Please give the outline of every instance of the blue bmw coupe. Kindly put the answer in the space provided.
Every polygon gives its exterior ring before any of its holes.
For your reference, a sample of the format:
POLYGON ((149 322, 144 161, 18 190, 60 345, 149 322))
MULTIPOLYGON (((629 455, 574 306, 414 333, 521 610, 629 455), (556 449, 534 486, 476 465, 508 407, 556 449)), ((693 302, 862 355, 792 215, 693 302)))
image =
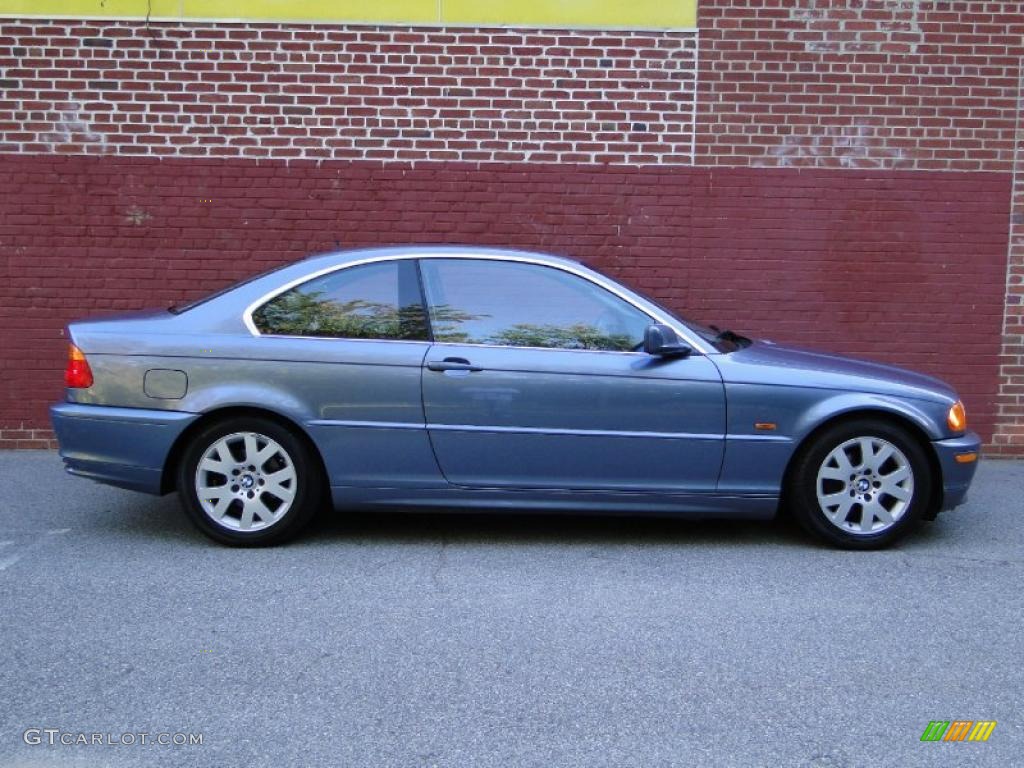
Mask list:
POLYGON ((66 401, 52 407, 52 419, 69 473, 156 495, 177 490, 190 520, 204 533, 223 544, 248 546, 278 543, 296 534, 327 500, 337 509, 379 506, 500 509, 591 510, 704 518, 770 518, 784 507, 809 531, 835 546, 863 549, 882 547, 964 500, 981 448, 955 391, 938 379, 883 365, 781 346, 694 323, 575 261, 533 253, 485 248, 433 246, 359 250, 314 257, 264 274, 186 306, 70 324, 66 401))

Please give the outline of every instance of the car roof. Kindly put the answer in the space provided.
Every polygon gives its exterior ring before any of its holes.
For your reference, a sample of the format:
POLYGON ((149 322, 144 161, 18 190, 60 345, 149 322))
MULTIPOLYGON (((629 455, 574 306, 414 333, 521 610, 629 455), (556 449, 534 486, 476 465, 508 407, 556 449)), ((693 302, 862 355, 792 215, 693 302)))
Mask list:
POLYGON ((230 311, 232 305, 246 306, 257 299, 265 300, 270 292, 278 292, 298 283, 347 266, 382 259, 408 259, 452 256, 456 257, 505 258, 521 259, 544 265, 559 266, 574 271, 594 272, 580 262, 569 258, 529 251, 496 247, 440 244, 427 245, 397 245, 340 250, 313 255, 297 261, 286 263, 215 292, 190 304, 183 305, 179 310, 196 318, 210 313, 211 319, 219 312, 230 311))
POLYGON ((410 258, 437 257, 448 255, 464 255, 506 257, 510 256, 576 267, 585 266, 579 261, 571 258, 521 249, 454 244, 432 244, 430 245, 395 245, 339 250, 311 256, 293 264, 318 269, 368 259, 384 257, 406 257, 410 258))
MULTIPOLYGON (((283 266, 200 301, 175 316, 181 327, 207 331, 225 330, 234 332, 240 324, 256 336, 252 323, 252 313, 258 306, 291 287, 326 273, 375 260, 451 257, 460 258, 472 257, 519 260, 563 269, 590 280, 625 299, 659 321, 680 329, 684 325, 649 299, 574 259, 526 250, 495 247, 448 244, 398 245, 334 251, 309 257, 283 266)), ((706 353, 705 346, 686 330, 677 330, 698 352, 706 353)))

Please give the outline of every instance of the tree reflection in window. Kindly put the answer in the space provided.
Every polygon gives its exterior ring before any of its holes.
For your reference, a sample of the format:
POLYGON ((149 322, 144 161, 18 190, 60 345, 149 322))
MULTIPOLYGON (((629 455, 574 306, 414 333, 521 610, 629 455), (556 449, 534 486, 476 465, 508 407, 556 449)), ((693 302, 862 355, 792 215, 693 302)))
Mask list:
POLYGON ((322 291, 303 292, 292 290, 267 303, 253 314, 254 321, 261 332, 279 335, 314 336, 361 339, 397 339, 420 340, 427 338, 426 321, 421 305, 415 304, 402 307, 360 299, 340 302, 325 298, 322 291))
POLYGON ((454 343, 481 343, 480 340, 472 338, 470 334, 460 328, 461 324, 471 321, 488 317, 489 315, 474 314, 456 309, 447 304, 432 306, 430 316, 434 340, 439 342, 454 343))
POLYGON ((623 334, 607 334, 596 328, 585 324, 576 324, 569 326, 517 324, 492 336, 486 343, 509 346, 551 348, 557 348, 575 350, 632 351, 636 346, 630 336, 623 334))
MULTIPOLYGON (((627 352, 637 349, 648 318, 598 287, 551 269, 516 264, 462 263, 453 266, 476 268, 481 274, 454 274, 446 292, 463 294, 431 304, 429 325, 423 308, 415 261, 400 260, 355 266, 318 277, 277 296, 253 312, 253 321, 262 334, 355 339, 429 340, 431 329, 436 342, 561 349, 627 352)), ((431 277, 436 264, 424 264, 425 277, 431 277)), ((427 280, 427 294, 431 295, 431 280, 427 280)))
POLYGON ((390 261, 356 266, 336 271, 311 280, 272 299, 253 313, 253 321, 262 333, 274 335, 325 337, 354 339, 425 340, 429 338, 427 321, 422 305, 415 264, 407 261, 390 261))
POLYGON ((606 289, 581 277, 550 266, 503 260, 438 258, 421 260, 420 265, 427 302, 430 307, 435 340, 444 342, 558 349, 629 352, 640 349, 650 319, 646 314, 606 289))

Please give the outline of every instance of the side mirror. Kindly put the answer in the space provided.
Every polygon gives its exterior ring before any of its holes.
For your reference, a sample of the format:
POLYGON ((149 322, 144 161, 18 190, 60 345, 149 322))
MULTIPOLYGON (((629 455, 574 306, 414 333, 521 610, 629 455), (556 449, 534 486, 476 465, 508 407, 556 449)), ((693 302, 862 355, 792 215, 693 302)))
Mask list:
POLYGON ((664 324, 656 323, 649 326, 645 331, 643 348, 644 352, 652 356, 669 357, 686 357, 692 352, 691 348, 680 340, 674 329, 664 324))

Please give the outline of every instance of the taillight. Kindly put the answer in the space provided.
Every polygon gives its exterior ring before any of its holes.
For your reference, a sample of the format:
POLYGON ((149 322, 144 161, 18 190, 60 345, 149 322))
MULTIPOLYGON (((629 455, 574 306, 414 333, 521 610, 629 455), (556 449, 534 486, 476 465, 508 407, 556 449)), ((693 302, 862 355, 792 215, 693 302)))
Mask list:
POLYGON ((69 347, 68 361, 65 376, 65 383, 68 388, 90 388, 93 383, 93 374, 83 352, 72 343, 69 347))

